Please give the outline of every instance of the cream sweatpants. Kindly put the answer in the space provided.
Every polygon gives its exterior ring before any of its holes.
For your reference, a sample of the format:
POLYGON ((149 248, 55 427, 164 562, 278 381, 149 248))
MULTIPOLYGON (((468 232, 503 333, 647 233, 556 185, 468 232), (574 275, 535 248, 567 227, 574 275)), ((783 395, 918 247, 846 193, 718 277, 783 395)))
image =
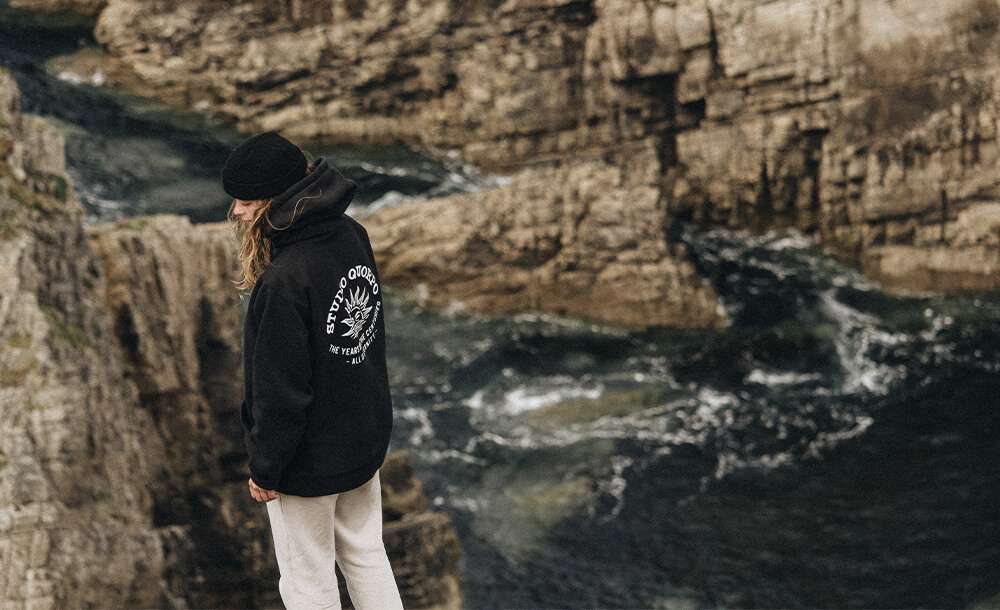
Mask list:
POLYGON ((380 481, 377 473, 368 483, 348 492, 318 497, 302 497, 283 494, 266 504, 280 573, 279 590, 283 602, 288 610, 323 609, 340 609, 341 605, 334 562, 340 565, 352 601, 357 610, 402 610, 402 605, 383 543, 380 481))

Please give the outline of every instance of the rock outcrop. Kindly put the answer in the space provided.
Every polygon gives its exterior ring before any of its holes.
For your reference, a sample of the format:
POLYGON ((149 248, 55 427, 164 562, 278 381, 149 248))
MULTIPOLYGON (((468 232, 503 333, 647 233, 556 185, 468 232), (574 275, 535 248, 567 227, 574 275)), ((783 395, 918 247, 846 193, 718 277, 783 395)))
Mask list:
POLYGON ((62 135, 39 120, 19 114, 19 94, 8 73, 0 73, 0 366, 0 588, 0 598, 10 607, 170 606, 175 599, 169 583, 173 559, 164 551, 168 543, 184 533, 153 524, 153 496, 147 486, 152 472, 148 449, 156 440, 145 438, 152 419, 138 404, 137 388, 126 380, 111 321, 103 305, 105 278, 82 229, 82 208, 73 198, 60 160, 62 135))
MULTIPOLYGON (((1000 10, 995 0, 893 2, 889 0, 515 0, 471 4, 444 0, 415 0, 381 3, 358 0, 217 3, 109 0, 95 32, 111 57, 105 74, 141 93, 157 95, 228 119, 246 131, 275 128, 300 139, 376 142, 397 141, 456 150, 480 166, 528 174, 513 181, 524 184, 545 171, 558 172, 578 156, 593 160, 608 151, 621 162, 635 148, 656 150, 658 205, 645 207, 645 223, 665 234, 677 220, 756 231, 797 226, 889 286, 904 289, 996 288, 1000 223, 997 139, 998 104, 996 55, 1000 10)), ((668 278, 684 277, 682 251, 661 258, 662 242, 643 239, 635 243, 638 260, 660 259, 668 278)), ((549 189, 522 204, 546 209, 567 186, 558 176, 549 189)), ((683 289, 699 301, 706 293, 695 283, 683 289)), ((467 282, 450 297, 467 297, 474 287, 467 282)), ((580 289, 567 273, 565 291, 580 289)), ((583 293, 584 300, 600 301, 599 292, 583 293)), ((545 275, 548 258, 531 272, 545 275)), ((491 194, 486 205, 507 195, 491 194)), ((482 259, 462 273, 473 274, 482 259)), ((678 311, 667 317, 694 318, 678 311)), ((504 265, 500 252, 491 265, 504 265)), ((538 232, 558 232, 555 224, 538 232)))
POLYGON ((204 225, 195 230, 186 218, 165 216, 96 227, 89 232, 90 241, 104 271, 106 305, 130 379, 137 387, 140 406, 150 414, 147 450, 153 468, 148 485, 153 498, 153 514, 158 525, 184 527, 194 551, 188 569, 195 578, 187 602, 199 606, 259 606, 268 588, 261 585, 277 578, 269 554, 267 525, 253 499, 246 498, 241 427, 238 414, 242 395, 241 324, 240 296, 231 281, 235 274, 235 247, 233 234, 223 225, 204 225))
MULTIPOLYGON (((9 75, 0 71, 0 421, 0 596, 6 607, 254 607, 277 603, 277 575, 265 513, 249 496, 238 410, 242 390, 240 298, 234 287, 236 242, 228 225, 193 225, 181 217, 138 218, 84 232, 81 205, 75 200, 63 164, 62 134, 41 120, 18 113, 18 91, 9 75)), ((447 516, 427 511, 427 504, 406 454, 392 454, 384 467, 385 540, 407 607, 459 607, 458 538, 447 516)))
POLYGON ((698 276, 692 264, 684 260, 682 246, 669 244, 664 236, 664 225, 668 220, 659 195, 659 158, 651 146, 637 146, 611 154, 585 157, 523 169, 507 185, 487 191, 385 210, 365 220, 380 264, 380 274, 387 283, 409 289, 413 298, 446 307, 456 303, 471 311, 489 312, 548 311, 579 318, 606 321, 625 328, 655 325, 682 327, 710 326, 719 320, 714 291, 698 276))
POLYGON ((703 92, 680 101, 698 104, 704 113, 697 128, 677 134, 678 170, 668 197, 673 216, 711 224, 756 229, 793 226, 811 234, 888 287, 908 290, 997 288, 1000 181, 996 125, 1000 115, 996 65, 991 58, 998 47, 1000 8, 994 0, 966 0, 947 4, 925 1, 903 3, 784 0, 780 2, 708 2, 712 29, 701 35, 715 64, 703 92))

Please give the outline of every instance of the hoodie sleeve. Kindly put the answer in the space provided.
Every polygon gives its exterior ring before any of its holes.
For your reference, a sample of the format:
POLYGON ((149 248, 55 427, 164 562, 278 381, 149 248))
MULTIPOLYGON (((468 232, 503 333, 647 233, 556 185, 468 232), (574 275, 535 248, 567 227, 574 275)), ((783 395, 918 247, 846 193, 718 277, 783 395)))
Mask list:
POLYGON ((307 300, 293 288, 272 285, 262 286, 256 302, 257 332, 251 365, 253 378, 252 414, 253 424, 249 431, 247 440, 251 474, 256 484, 265 489, 273 490, 278 484, 283 470, 295 454, 306 424, 306 409, 312 401, 313 393, 310 381, 312 369, 309 335, 309 316, 307 300))

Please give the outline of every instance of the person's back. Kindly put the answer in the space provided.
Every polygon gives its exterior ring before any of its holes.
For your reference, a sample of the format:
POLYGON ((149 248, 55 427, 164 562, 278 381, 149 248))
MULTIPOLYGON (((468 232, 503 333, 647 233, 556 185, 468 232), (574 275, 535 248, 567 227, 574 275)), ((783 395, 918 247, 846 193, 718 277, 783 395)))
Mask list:
POLYGON ((247 140, 233 151, 223 171, 224 190, 235 198, 230 218, 241 220, 243 288, 252 287, 244 330, 245 397, 242 412, 251 471, 250 488, 255 500, 267 502, 281 578, 278 586, 288 607, 340 607, 333 560, 341 565, 354 603, 360 608, 402 607, 381 539, 381 502, 377 472, 386 455, 393 418, 385 355, 384 311, 377 270, 367 234, 361 225, 344 214, 357 186, 322 159, 308 170, 300 149, 271 131, 247 140))

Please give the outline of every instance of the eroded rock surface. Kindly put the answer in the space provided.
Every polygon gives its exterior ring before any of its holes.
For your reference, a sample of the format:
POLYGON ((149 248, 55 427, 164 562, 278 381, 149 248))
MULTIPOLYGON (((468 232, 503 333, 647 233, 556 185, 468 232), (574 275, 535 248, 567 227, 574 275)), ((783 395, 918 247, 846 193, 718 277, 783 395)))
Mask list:
POLYGON ((663 231, 667 218, 658 194, 659 162, 654 148, 637 146, 614 155, 576 158, 558 163, 544 163, 520 171, 507 185, 487 191, 384 210, 365 220, 377 256, 381 258, 380 273, 386 283, 410 288, 413 297, 447 307, 454 301, 473 311, 511 313, 526 311, 549 311, 580 318, 606 321, 626 328, 653 325, 684 327, 710 326, 718 321, 715 293, 684 258, 683 245, 668 244, 663 231))
POLYGON ((82 208, 72 196, 61 160, 62 136, 56 129, 19 113, 19 94, 9 74, 0 72, 0 339, 0 581, 0 599, 13 607, 170 606, 176 598, 171 588, 172 562, 185 551, 182 543, 175 558, 164 552, 167 541, 184 533, 155 525, 152 513, 153 498, 148 487, 159 439, 147 437, 151 417, 139 407, 136 387, 125 378, 111 321, 103 306, 104 274, 86 239, 82 225, 82 208))
MULTIPOLYGON (((96 33, 116 67, 107 74, 134 89, 227 118, 246 131, 275 128, 302 140, 397 142, 454 149, 481 166, 528 175, 514 182, 532 181, 539 163, 612 153, 620 167, 634 146, 655 148, 659 161, 658 206, 644 217, 646 224, 666 230, 677 220, 755 231, 796 226, 890 286, 905 289, 996 288, 997 275, 989 254, 999 248, 996 64, 1000 8, 993 0, 847 2, 840 0, 514 0, 471 4, 442 0, 378 3, 361 0, 216 3, 111 0, 101 15, 96 33)), ((523 203, 545 209, 565 185, 556 179, 550 189, 523 203)), ((659 258, 655 252, 635 252, 640 260, 659 258)), ((700 300, 700 287, 688 285, 684 290, 700 300)), ((640 239, 638 250, 654 242, 640 239)))

